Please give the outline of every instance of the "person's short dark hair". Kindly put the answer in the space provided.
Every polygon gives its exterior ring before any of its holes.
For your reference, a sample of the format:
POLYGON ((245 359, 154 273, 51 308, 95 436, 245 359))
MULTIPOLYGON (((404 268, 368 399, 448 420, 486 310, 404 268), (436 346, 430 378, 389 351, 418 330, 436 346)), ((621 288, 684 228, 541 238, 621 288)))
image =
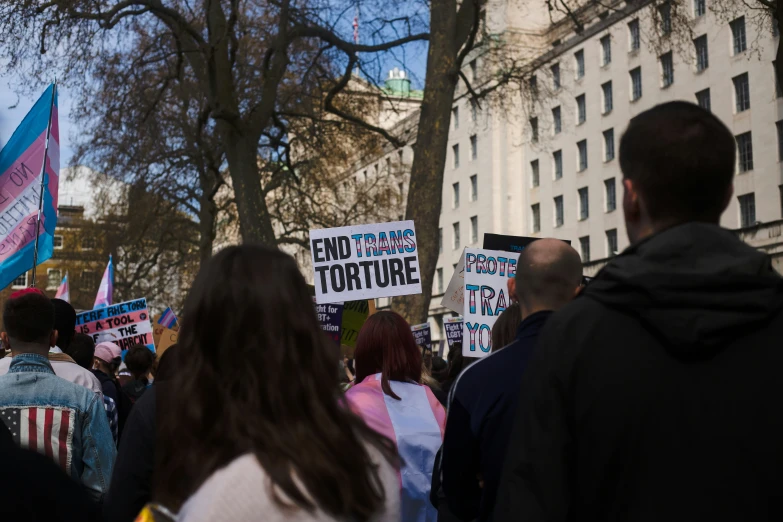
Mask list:
POLYGON ((711 112, 689 102, 677 101, 660 104, 638 115, 632 119, 620 142, 619 161, 624 178, 633 181, 639 192, 650 218, 654 221, 698 221, 717 222, 724 209, 727 194, 734 175, 736 148, 734 137, 727 127, 711 112))
POLYGON ((155 359, 155 356, 152 351, 144 345, 138 344, 132 346, 128 351, 125 358, 125 364, 135 379, 138 379, 146 375, 151 369, 155 359))
POLYGON ((55 318, 54 329, 58 331, 58 335, 57 346, 65 352, 67 352, 70 344, 75 333, 76 319, 76 313, 74 309, 70 304, 63 300, 55 298, 51 300, 54 306, 55 314, 55 318))
POLYGON ((26 342, 48 343, 55 323, 55 315, 54 306, 48 297, 41 293, 32 291, 15 293, 6 301, 3 312, 3 322, 5 331, 9 337, 17 341, 26 342))
POLYGON ((66 353, 80 366, 87 369, 91 369, 93 365, 95 349, 95 344, 91 336, 79 333, 74 335, 69 347, 66 353))

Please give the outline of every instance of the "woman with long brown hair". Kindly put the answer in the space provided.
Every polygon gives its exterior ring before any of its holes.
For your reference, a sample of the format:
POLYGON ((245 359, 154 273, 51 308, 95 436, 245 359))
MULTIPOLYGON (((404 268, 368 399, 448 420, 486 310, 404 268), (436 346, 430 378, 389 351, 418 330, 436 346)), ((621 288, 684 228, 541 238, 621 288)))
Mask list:
POLYGON ((198 274, 185 305, 179 343, 182 354, 179 371, 173 378, 160 421, 159 456, 155 479, 155 499, 185 522, 228 520, 236 522, 288 520, 297 521, 400 521, 395 451, 392 442, 372 431, 344 405, 333 364, 338 354, 319 328, 309 291, 293 259, 277 250, 259 246, 229 247, 207 262, 198 274))
POLYGON ((359 332, 355 352, 356 385, 346 392, 346 397, 353 409, 362 416, 370 427, 395 442, 402 461, 400 478, 402 520, 406 522, 435 522, 438 515, 429 498, 435 456, 442 443, 445 426, 446 412, 428 387, 421 385, 422 371, 422 355, 414 340, 409 324, 395 312, 383 311, 369 317, 359 332))

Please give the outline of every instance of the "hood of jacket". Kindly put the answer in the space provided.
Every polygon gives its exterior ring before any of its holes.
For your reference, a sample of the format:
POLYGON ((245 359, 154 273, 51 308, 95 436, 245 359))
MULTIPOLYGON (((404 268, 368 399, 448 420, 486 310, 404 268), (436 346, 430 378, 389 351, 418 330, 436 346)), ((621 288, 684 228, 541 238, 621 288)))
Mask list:
POLYGON ((611 261, 586 288, 583 295, 621 312, 635 316, 645 328, 659 338, 675 356, 685 359, 709 357, 735 338, 762 326, 783 311, 783 279, 773 269, 768 255, 745 244, 730 231, 706 223, 687 223, 667 229, 633 246, 611 261))

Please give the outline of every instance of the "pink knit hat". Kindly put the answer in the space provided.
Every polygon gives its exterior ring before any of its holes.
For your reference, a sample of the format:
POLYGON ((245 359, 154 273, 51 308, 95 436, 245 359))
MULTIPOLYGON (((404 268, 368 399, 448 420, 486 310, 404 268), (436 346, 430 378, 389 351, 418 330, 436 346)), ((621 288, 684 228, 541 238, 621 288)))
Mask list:
POLYGON ((113 343, 109 342, 103 342, 98 344, 95 348, 94 356, 99 359, 107 363, 111 363, 114 359, 121 356, 121 348, 117 345, 113 343))

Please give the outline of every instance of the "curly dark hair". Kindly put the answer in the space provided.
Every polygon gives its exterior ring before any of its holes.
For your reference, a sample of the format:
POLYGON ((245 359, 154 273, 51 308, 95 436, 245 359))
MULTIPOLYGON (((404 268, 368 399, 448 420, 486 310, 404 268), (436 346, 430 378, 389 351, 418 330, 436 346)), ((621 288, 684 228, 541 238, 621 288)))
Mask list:
MULTIPOLYGON (((185 304, 178 348, 182 353, 163 405, 168 414, 162 416, 154 498, 175 511, 211 474, 243 454, 253 453, 271 480, 270 488, 279 488, 296 506, 308 510, 318 508, 338 518, 366 521, 381 508, 385 498, 377 467, 371 459, 368 444, 375 447, 394 465, 398 465, 393 443, 371 430, 345 406, 334 367, 339 348, 328 341, 320 329, 309 290, 293 258, 277 250, 255 245, 227 248, 208 261, 198 274, 185 304)), ((287 505, 273 493, 276 502, 287 505)))

